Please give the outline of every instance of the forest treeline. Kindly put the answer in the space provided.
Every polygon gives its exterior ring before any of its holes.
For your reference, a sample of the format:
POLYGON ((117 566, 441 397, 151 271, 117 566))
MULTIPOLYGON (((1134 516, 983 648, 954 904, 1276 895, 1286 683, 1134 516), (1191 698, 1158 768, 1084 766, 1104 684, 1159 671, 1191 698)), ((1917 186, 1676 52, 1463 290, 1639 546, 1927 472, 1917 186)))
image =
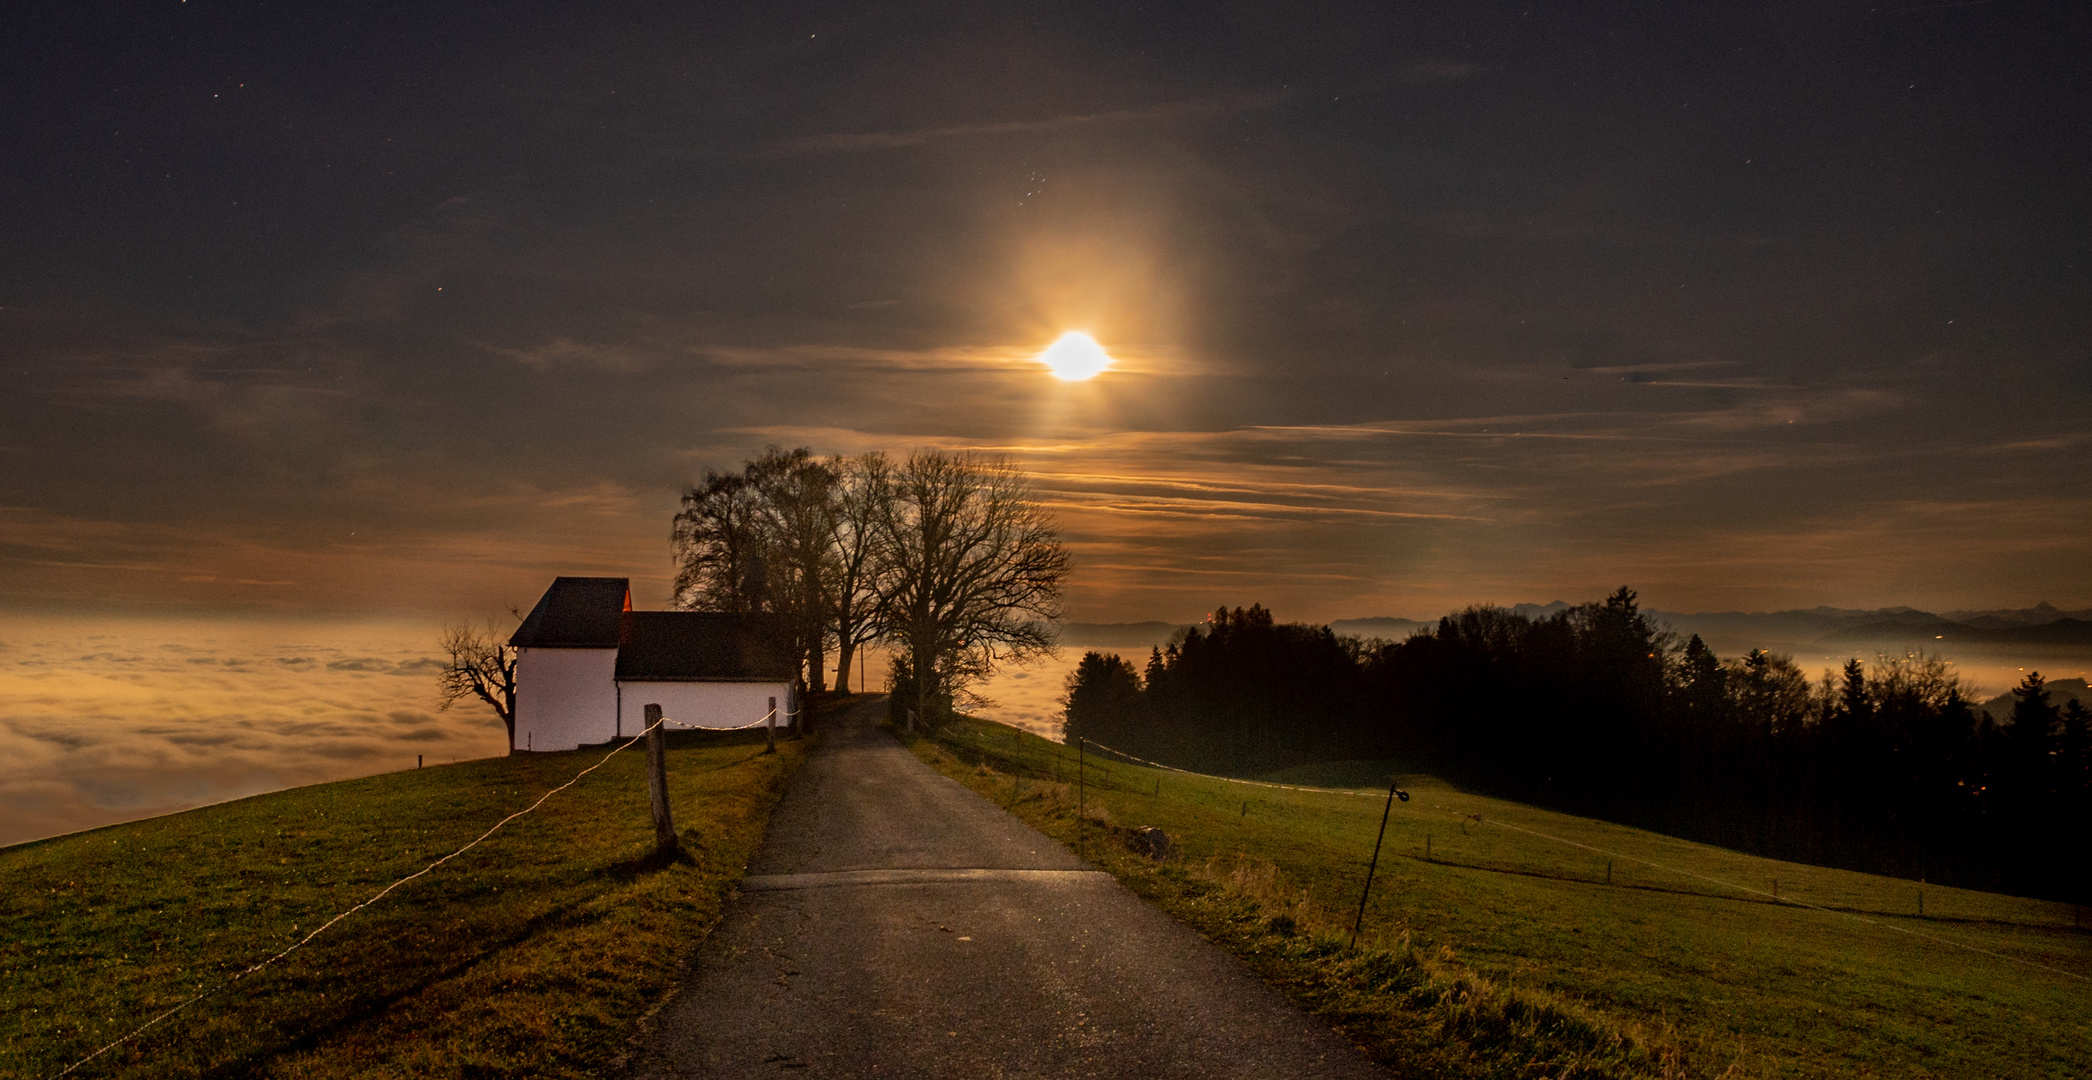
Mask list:
POLYGON ((1976 708, 1945 661, 1924 657, 1853 660, 1813 682, 1788 656, 1761 651, 1723 661, 1695 635, 1682 641, 1640 610, 1625 587, 1606 599, 1537 619, 1497 607, 1469 607, 1398 643, 1339 637, 1323 626, 1278 623, 1262 606, 1221 610, 1149 656, 1142 671, 1118 655, 1088 652, 1068 680, 1067 734, 1184 768, 1244 775, 1320 760, 1391 759, 1475 790, 1775 857, 2083 902, 2092 898, 2092 876, 2075 844, 2092 829, 2092 717, 2077 701, 2058 708, 2035 673, 2017 688, 2012 718, 2001 725, 1976 708))

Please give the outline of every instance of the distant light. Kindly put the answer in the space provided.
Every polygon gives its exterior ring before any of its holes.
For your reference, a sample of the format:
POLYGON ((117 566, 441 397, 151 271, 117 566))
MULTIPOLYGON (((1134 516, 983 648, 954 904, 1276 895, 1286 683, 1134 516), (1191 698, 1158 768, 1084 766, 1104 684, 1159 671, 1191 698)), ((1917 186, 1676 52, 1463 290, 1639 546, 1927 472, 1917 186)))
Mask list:
POLYGON ((1039 355, 1038 359, 1047 366, 1057 378, 1066 381, 1084 381, 1096 376, 1114 365, 1114 359, 1088 334, 1071 330, 1063 335, 1039 355))

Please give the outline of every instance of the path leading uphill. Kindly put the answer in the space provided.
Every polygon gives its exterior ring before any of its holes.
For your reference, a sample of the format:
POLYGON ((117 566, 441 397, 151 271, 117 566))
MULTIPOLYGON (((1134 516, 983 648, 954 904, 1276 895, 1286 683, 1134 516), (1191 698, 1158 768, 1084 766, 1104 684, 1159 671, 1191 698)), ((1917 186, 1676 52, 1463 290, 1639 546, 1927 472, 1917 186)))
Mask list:
POLYGON ((634 1078, 687 1077, 1302 1077, 1379 1077, 1385 1075, 1330 1029, 1291 1006, 1216 947, 1152 908, 1054 841, 920 762, 875 724, 884 704, 877 701, 836 717, 783 800, 738 899, 701 950, 689 982, 657 1017, 630 1066, 634 1078))

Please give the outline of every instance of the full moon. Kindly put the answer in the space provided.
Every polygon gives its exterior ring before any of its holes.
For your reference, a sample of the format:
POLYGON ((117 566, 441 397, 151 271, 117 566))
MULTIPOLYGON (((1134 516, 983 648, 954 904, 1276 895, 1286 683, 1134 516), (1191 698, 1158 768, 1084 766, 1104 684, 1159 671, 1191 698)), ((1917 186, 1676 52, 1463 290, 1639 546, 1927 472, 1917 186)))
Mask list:
POLYGON ((1112 357, 1092 338, 1086 333, 1071 331, 1063 335, 1039 355, 1039 360, 1048 366, 1055 377, 1065 381, 1080 381, 1092 378, 1111 367, 1114 362, 1112 357))

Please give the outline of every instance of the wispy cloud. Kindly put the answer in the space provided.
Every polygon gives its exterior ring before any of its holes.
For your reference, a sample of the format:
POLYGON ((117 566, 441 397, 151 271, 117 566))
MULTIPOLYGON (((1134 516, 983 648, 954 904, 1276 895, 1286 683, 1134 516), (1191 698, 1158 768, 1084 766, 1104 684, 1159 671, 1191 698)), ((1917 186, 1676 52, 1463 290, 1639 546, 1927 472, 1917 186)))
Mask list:
POLYGON ((1036 118, 948 125, 900 131, 826 133, 780 140, 769 145, 768 153, 777 156, 872 152, 919 147, 941 141, 1052 133, 1107 127, 1149 125, 1272 107, 1292 95, 1282 92, 1228 95, 1161 103, 1142 107, 1036 118))

